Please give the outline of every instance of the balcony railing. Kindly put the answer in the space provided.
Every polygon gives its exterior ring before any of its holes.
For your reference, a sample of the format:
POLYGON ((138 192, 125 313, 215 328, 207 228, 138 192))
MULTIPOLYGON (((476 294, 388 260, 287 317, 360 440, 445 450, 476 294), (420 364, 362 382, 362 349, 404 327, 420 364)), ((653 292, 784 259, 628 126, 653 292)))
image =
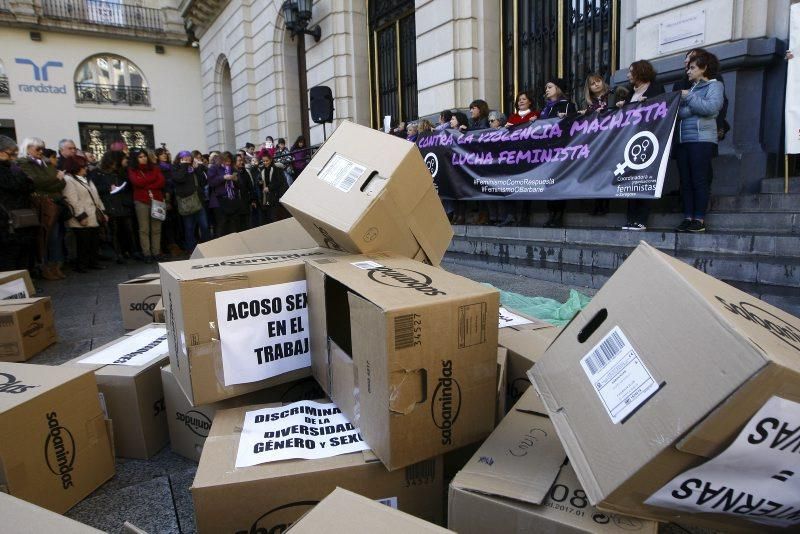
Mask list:
POLYGON ((0 75, 0 98, 9 98, 10 96, 9 82, 7 77, 3 75, 0 75))
POLYGON ((150 97, 148 88, 122 86, 92 84, 82 83, 75 83, 76 103, 83 103, 137 106, 150 106, 150 97))
POLYGON ((164 25, 161 11, 157 9, 93 0, 42 0, 43 16, 55 19, 84 22, 90 24, 163 32, 164 25))

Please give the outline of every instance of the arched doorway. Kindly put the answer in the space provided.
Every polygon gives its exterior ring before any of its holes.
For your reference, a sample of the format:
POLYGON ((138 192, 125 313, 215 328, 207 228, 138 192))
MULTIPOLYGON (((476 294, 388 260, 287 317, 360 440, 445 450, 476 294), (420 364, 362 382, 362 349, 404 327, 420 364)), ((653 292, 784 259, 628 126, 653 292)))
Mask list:
POLYGON ((220 56, 217 69, 220 91, 220 100, 221 117, 222 121, 221 126, 221 134, 218 138, 223 150, 236 151, 235 127, 233 97, 231 70, 228 62, 226 56, 220 56))

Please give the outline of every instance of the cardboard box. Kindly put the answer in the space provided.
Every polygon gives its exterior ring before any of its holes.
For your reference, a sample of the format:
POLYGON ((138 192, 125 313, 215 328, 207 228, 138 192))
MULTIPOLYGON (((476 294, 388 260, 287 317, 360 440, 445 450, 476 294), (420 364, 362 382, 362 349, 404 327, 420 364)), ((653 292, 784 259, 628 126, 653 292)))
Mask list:
POLYGON ((437 268, 399 256, 383 255, 339 257, 306 261, 312 341, 312 368, 315 377, 334 402, 362 432, 364 438, 388 469, 392 470, 451 451, 485 437, 494 427, 497 380, 497 318, 499 293, 495 290, 437 268))
POLYGON ((423 161, 418 148, 413 143, 349 122, 343 122, 319 150, 282 198, 281 202, 313 238, 322 246, 352 253, 389 251, 438 266, 450 243, 453 232, 433 183, 430 172, 423 161))
POLYGON ((161 323, 161 324, 165 323, 165 314, 163 300, 162 298, 159 298, 153 310, 153 323, 161 323))
POLYGON ((3 530, 8 534, 21 533, 39 533, 50 532, 62 534, 102 534, 102 531, 96 529, 7 494, 0 491, 0 517, 3 523, 3 530))
MULTIPOLYGON (((260 290, 265 287, 305 280, 304 260, 308 258, 323 258, 337 253, 327 249, 316 248, 290 251, 160 263, 162 279, 171 368, 189 401, 196 406, 210 403, 296 380, 311 375, 308 367, 254 382, 225 385, 223 359, 223 349, 216 303, 219 293, 245 289, 260 290)), ((248 361, 266 365, 272 362, 254 354, 252 348, 247 353, 248 361)), ((263 332, 271 320, 271 314, 267 314, 254 325, 263 332)), ((249 303, 254 292, 249 292, 241 301, 249 303)), ((246 340, 252 336, 240 336, 246 340)))
POLYGON ((566 456, 553 426, 547 417, 541 413, 544 409, 533 389, 528 389, 502 422, 450 484, 448 504, 448 527, 462 534, 492 532, 544 532, 560 534, 638 532, 644 534, 657 534, 657 523, 638 519, 601 513, 590 504, 569 465, 563 465, 566 456))
POLYGON ((174 452, 194 461, 199 462, 203 447, 210 430, 215 413, 219 410, 248 405, 275 402, 293 402, 301 400, 312 400, 324 397, 324 393, 313 378, 308 378, 225 400, 206 405, 193 407, 182 391, 169 365, 160 369, 166 408, 170 445, 174 452))
POLYGON ((294 218, 286 219, 237 233, 231 234, 202 243, 197 245, 191 255, 191 259, 228 256, 233 255, 261 253, 311 248, 318 247, 317 243, 294 218))
POLYGON ((218 411, 205 444, 192 489, 197 528, 199 533, 234 532, 281 532, 339 486, 369 498, 395 502, 399 510, 435 523, 442 521, 444 491, 441 458, 435 458, 392 472, 388 471, 375 456, 368 451, 312 460, 289 460, 242 468, 234 468, 245 411, 266 407, 259 405, 218 411))
POLYGON ((29 272, 26 270, 16 270, 10 271, 0 272, 0 300, 28 298, 32 297, 35 293, 35 288, 32 282, 29 272))
POLYGON ((96 382, 92 370, 74 366, 51 366, 11 363, 0 363, 0 485, 5 486, 11 495, 62 514, 114 475, 114 460, 103 413, 100 407, 96 382))
POLYGON ((131 330, 139 328, 153 322, 153 312, 158 301, 161 297, 161 282, 158 273, 144 275, 128 281, 118 284, 119 294, 123 325, 126 330, 131 330))
POLYGON ((677 475, 717 455, 773 395, 800 402, 800 320, 642 243, 589 303, 560 334, 530 373, 589 500, 601 509, 664 520, 678 519, 718 528, 765 528, 740 517, 694 514, 645 505, 644 501, 677 475))
POLYGON ((66 363, 83 366, 94 369, 102 404, 107 417, 112 420, 115 455, 125 458, 149 459, 165 446, 169 440, 166 411, 160 369, 168 360, 165 326, 152 324, 136 330, 66 363), (144 351, 148 353, 142 355, 149 360, 138 365, 116 364, 91 364, 82 362, 88 358, 97 358, 104 354, 109 355, 112 361, 118 357, 122 361, 144 351), (151 343, 149 339, 130 345, 140 333, 158 335, 157 339, 151 343))
POLYGON ((496 404, 496 414, 495 425, 499 423, 505 415, 507 410, 506 392, 507 388, 507 374, 508 350, 503 347, 498 347, 497 352, 497 381, 496 404))
POLYGON ((385 534, 434 533, 442 534, 453 532, 378 502, 341 488, 337 488, 287 530, 293 534, 317 534, 322 532, 334 534, 372 534, 378 532, 385 534))
POLYGON ((35 297, 4 300, 0 300, 0 361, 7 361, 20 362, 28 360, 54 343, 58 340, 54 324, 54 314, 50 297, 35 297))
MULTIPOLYGON (((498 344, 508 350, 507 373, 507 395, 509 404, 513 405, 532 384, 527 374, 530 369, 543 354, 562 329, 526 316, 532 322, 528 324, 502 327, 498 331, 498 344)), ((518 315, 524 316, 517 311, 509 310, 518 315)))

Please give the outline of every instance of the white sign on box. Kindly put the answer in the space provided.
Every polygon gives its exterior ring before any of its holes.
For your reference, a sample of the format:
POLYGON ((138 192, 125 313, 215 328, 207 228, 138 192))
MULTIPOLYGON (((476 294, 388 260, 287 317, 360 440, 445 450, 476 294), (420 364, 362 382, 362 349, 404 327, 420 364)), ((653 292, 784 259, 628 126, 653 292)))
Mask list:
POLYGON ((19 299, 28 298, 29 296, 24 278, 18 278, 0 285, 0 300, 19 299))
POLYGON ((317 459, 366 450, 370 448, 364 441, 359 430, 353 426, 334 403, 319 403, 312 401, 301 401, 289 405, 246 412, 235 465, 237 468, 256 465, 269 462, 300 458, 305 459, 317 459))
POLYGON ((594 387, 607 413, 614 424, 620 423, 659 389, 659 385, 646 367, 638 354, 620 328, 616 325, 580 362, 587 377, 594 387))
POLYGON ((800 403, 773 396, 750 420, 734 441, 725 451, 703 464, 679 475, 644 502, 649 505, 692 512, 726 514, 777 527, 800 525, 800 403))
POLYGON ((168 353, 167 332, 165 327, 148 329, 133 335, 129 336, 105 349, 99 351, 77 362, 79 363, 88 364, 142 366, 157 358, 166 356, 168 353))
POLYGON ((501 306, 499 309, 499 322, 498 327, 501 328, 514 326, 518 326, 528 324, 532 324, 532 321, 523 317, 513 313, 501 306))
POLYGON ((225 386, 259 381, 310 366, 310 337, 307 304, 307 282, 303 281, 219 292, 215 293, 218 327, 220 336, 224 381, 225 386))

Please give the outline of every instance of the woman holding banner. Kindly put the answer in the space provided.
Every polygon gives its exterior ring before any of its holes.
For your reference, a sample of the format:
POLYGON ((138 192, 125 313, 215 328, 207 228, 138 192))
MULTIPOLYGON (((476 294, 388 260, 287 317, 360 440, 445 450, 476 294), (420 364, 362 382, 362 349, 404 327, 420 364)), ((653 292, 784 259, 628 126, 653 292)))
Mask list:
POLYGON ((716 118, 723 105, 724 95, 723 84, 717 81, 719 61, 712 53, 701 52, 694 55, 689 64, 687 71, 689 79, 693 84, 691 88, 681 91, 681 101, 678 113, 679 125, 679 134, 676 155, 680 177, 681 193, 684 209, 684 219, 675 231, 697 233, 706 231, 704 220, 709 200, 709 179, 711 164, 718 138, 716 118))
MULTIPOLYGON (((545 105, 539 114, 539 118, 543 119, 556 117, 563 118, 569 115, 573 115, 577 113, 577 105, 567 99, 564 90, 567 86, 565 81, 561 79, 550 79, 545 86, 545 105)), ((563 227, 563 217, 566 205, 566 200, 547 201, 549 217, 543 227, 563 227)))

